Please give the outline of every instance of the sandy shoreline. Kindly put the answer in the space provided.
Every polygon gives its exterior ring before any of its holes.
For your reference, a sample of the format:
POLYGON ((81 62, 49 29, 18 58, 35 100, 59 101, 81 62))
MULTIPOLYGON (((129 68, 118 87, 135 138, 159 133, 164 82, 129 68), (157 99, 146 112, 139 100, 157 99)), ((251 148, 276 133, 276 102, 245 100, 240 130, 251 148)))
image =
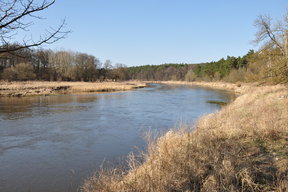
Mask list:
POLYGON ((121 82, 58 82, 38 81, 16 82, 8 82, 2 81, 0 84, 0 97, 10 97, 19 96, 17 97, 26 96, 44 96, 61 94, 82 93, 103 92, 122 91, 133 90, 133 89, 146 87, 147 85, 146 83, 133 81, 121 82))

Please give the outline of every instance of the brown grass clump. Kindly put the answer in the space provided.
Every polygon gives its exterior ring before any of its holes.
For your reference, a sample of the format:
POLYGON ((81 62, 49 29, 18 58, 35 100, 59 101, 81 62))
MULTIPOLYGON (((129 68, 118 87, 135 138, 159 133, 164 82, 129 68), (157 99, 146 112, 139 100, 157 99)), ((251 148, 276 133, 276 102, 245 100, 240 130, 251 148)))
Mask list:
POLYGON ((99 192, 103 191, 116 192, 123 191, 144 192, 148 191, 163 192, 169 191, 202 192, 219 192, 274 191, 283 192, 288 191, 288 90, 283 86, 276 86, 272 87, 260 87, 254 88, 244 94, 218 112, 204 117, 199 120, 194 131, 187 131, 183 130, 177 131, 172 130, 148 145, 148 149, 147 153, 143 155, 143 163, 138 162, 132 154, 128 161, 130 168, 127 172, 117 169, 110 171, 103 171, 87 179, 82 189, 85 192, 99 192))

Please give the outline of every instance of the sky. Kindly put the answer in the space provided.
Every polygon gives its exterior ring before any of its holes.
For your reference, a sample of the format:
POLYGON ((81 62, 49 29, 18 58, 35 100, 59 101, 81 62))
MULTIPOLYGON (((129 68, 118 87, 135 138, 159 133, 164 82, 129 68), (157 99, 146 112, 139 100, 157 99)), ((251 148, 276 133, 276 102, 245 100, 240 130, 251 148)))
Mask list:
POLYGON ((262 14, 270 15, 272 18, 279 19, 288 11, 288 0, 282 0, 163 0, 84 0, 80 1, 76 0, 56 0, 55 4, 40 14, 46 18, 36 22, 31 28, 35 36, 41 33, 50 27, 57 27, 64 18, 67 24, 65 29, 73 31, 66 38, 44 48, 55 50, 69 50, 91 54, 103 62, 108 58, 114 63, 120 63, 130 66, 149 65, 154 65, 166 63, 197 63, 215 61, 227 56, 243 56, 251 49, 259 48, 252 42, 255 36, 256 30, 254 23, 257 17, 262 14))

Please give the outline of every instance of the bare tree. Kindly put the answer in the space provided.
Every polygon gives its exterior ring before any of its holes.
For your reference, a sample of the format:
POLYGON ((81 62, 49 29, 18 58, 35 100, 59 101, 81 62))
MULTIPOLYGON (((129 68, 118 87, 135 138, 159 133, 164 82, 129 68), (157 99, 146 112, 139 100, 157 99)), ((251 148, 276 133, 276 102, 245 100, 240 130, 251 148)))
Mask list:
POLYGON ((22 43, 18 43, 11 46, 11 42, 17 34, 17 32, 21 30, 28 34, 25 36, 31 36, 29 29, 33 24, 32 19, 43 19, 36 14, 47 9, 55 3, 55 0, 43 0, 39 1, 33 0, 0 0, 0 53, 12 53, 18 50, 27 48, 36 47, 45 44, 50 44, 55 42, 65 37, 70 31, 63 31, 65 26, 65 20, 56 28, 52 28, 46 29, 46 33, 40 35, 37 40, 31 38, 29 39, 23 39, 22 43))
POLYGON ((113 75, 112 74, 112 79, 115 81, 119 80, 123 81, 128 80, 128 75, 127 66, 123 64, 119 63, 116 63, 112 73, 113 75))
POLYGON ((283 56, 288 56, 288 14, 286 14, 283 20, 278 22, 272 23, 272 19, 270 16, 266 15, 260 15, 256 21, 255 20, 255 25, 258 29, 257 33, 256 34, 255 42, 258 44, 264 42, 264 48, 270 48, 270 47, 274 48, 278 48, 283 56))
POLYGON ((264 62, 264 78, 270 81, 277 83, 288 82, 288 11, 285 16, 280 20, 273 22, 271 17, 266 15, 264 17, 263 15, 259 16, 255 23, 255 24, 258 29, 255 40, 256 43, 264 43, 262 49, 258 57, 263 59, 255 62, 250 62, 250 70, 253 65, 257 66, 258 61, 261 61, 261 65, 262 67, 264 62))
POLYGON ((75 56, 76 69, 75 67, 76 76, 75 78, 76 80, 87 81, 92 81, 96 80, 98 74, 97 73, 97 65, 99 65, 99 60, 94 57, 94 56, 82 53, 77 53, 75 56))
POLYGON ((106 70, 108 70, 113 68, 112 61, 110 60, 106 60, 103 65, 103 68, 106 70))
POLYGON ((54 71, 56 80, 66 80, 64 81, 72 80, 72 73, 73 69, 74 57, 75 54, 72 52, 63 51, 59 51, 57 52, 53 52, 49 54, 49 62, 53 71, 54 71))

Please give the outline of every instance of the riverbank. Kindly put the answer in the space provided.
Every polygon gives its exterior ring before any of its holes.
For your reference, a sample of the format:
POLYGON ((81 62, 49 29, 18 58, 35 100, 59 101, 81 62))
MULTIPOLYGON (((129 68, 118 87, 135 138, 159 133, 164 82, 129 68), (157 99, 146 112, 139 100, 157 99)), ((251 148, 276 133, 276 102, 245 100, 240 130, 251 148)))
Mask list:
MULTIPOLYGON (((159 192, 170 191, 274 191, 284 192, 288 190, 288 93, 287 86, 280 85, 274 86, 230 85, 227 89, 236 91, 240 95, 231 103, 223 107, 219 112, 205 116, 197 121, 195 126, 190 126, 195 129, 191 131, 180 127, 178 131, 172 130, 156 140, 148 144, 148 152, 142 155, 143 161, 137 161, 138 157, 130 156, 128 162, 130 169, 127 173, 119 168, 111 171, 102 171, 87 179, 83 187, 83 192, 110 191, 155 191, 159 192)), ((195 85, 219 89, 223 84, 216 87, 208 83, 191 83, 195 85)))
POLYGON ((12 96, 27 96, 46 95, 44 96, 50 95, 61 94, 80 93, 103 92, 121 91, 125 91, 134 89, 138 88, 147 87, 146 83, 138 82, 134 81, 120 82, 59 82, 37 81, 13 82, 0 81, 0 97, 7 96, 11 97, 12 96))
POLYGON ((236 83, 218 82, 207 82, 201 81, 197 82, 179 81, 154 81, 152 82, 146 81, 146 83, 157 83, 175 85, 187 85, 196 86, 214 89, 229 91, 231 91, 237 95, 239 95, 243 94, 251 89, 258 86, 258 84, 256 83, 242 83, 234 84, 236 83))

